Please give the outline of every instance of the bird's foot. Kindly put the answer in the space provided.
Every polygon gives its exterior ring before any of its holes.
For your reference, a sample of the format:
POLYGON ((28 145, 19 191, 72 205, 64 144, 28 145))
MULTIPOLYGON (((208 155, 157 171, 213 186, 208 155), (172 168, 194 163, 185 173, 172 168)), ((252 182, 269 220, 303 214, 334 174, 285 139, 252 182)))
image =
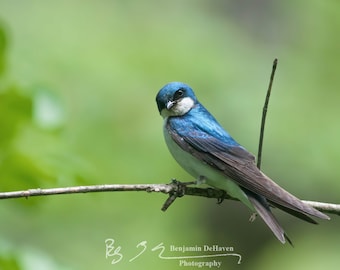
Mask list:
POLYGON ((161 209, 162 211, 166 211, 171 204, 179 197, 183 197, 185 194, 186 186, 191 185, 197 183, 195 182, 186 182, 182 183, 182 182, 175 180, 177 179, 172 179, 170 185, 172 186, 172 190, 170 191, 168 199, 166 200, 161 209))
POLYGON ((225 199, 225 197, 227 194, 227 192, 223 190, 220 190, 222 193, 220 197, 218 198, 217 199, 217 204, 221 204, 225 199))
POLYGON ((253 212, 249 219, 250 222, 254 222, 256 219, 257 215, 258 214, 254 212, 254 214, 253 212))

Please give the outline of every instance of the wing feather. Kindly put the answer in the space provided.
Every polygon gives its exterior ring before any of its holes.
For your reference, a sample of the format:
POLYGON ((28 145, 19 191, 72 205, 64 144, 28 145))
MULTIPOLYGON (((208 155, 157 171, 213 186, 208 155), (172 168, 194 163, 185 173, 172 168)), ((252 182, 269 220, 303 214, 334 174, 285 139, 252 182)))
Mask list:
POLYGON ((261 195, 269 201, 294 215, 310 222, 315 222, 305 214, 310 215, 324 219, 329 219, 329 217, 306 204, 279 186, 257 168, 255 162, 255 157, 241 146, 235 143, 231 144, 226 143, 227 140, 222 140, 221 138, 212 136, 203 129, 196 128, 194 129, 177 129, 171 128, 171 123, 169 120, 167 124, 167 129, 174 141, 184 150, 192 154, 192 155, 222 172, 229 178, 233 180, 239 185, 249 191, 256 194, 261 195))

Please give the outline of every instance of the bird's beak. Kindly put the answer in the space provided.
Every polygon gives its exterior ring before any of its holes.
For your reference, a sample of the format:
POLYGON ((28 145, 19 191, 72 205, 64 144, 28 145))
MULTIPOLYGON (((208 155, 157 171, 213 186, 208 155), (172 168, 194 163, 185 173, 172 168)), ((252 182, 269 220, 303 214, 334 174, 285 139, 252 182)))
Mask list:
POLYGON ((175 102, 173 101, 169 101, 166 103, 166 107, 168 111, 169 110, 174 106, 175 102))

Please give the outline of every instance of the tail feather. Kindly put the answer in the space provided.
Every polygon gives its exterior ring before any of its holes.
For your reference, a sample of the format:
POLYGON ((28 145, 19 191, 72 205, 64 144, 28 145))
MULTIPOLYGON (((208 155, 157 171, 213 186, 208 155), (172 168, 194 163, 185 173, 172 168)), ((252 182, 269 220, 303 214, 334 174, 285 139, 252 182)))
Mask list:
POLYGON ((250 201, 253 205, 258 214, 260 215, 263 220, 271 230, 280 242, 284 244, 286 240, 292 245, 291 241, 285 233, 283 229, 271 211, 267 202, 266 199, 248 191, 246 191, 246 193, 250 201))
POLYGON ((270 202, 271 205, 276 207, 298 218, 310 223, 315 224, 319 224, 316 221, 302 212, 297 211, 293 209, 289 208, 286 207, 273 202, 270 202))

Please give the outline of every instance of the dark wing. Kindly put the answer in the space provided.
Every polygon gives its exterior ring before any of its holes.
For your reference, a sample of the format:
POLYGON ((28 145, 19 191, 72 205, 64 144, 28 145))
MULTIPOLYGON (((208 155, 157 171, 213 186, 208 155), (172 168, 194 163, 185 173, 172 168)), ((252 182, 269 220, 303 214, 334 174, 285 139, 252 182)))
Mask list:
POLYGON ((180 134, 175 131, 176 129, 170 128, 170 120, 167 124, 167 129, 174 141, 184 150, 218 170, 222 172, 229 178, 233 180, 239 185, 245 189, 255 194, 261 195, 278 207, 290 213, 307 221, 316 223, 311 219, 306 214, 329 220, 328 216, 311 207, 286 191, 261 172, 256 166, 254 156, 247 151, 241 146, 234 144, 227 144, 224 140, 217 138, 198 128, 186 130, 180 134))

